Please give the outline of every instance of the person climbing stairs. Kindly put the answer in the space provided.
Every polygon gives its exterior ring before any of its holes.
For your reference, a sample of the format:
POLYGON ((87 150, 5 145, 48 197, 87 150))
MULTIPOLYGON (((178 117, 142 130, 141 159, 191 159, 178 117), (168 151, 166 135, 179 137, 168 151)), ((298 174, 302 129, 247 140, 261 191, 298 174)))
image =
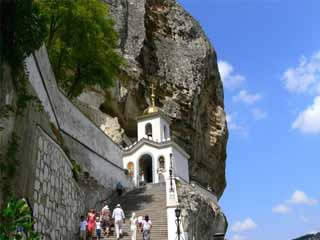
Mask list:
MULTIPOLYGON (((167 216, 166 203, 166 192, 165 185, 162 183, 158 184, 148 184, 142 188, 135 189, 123 195, 116 200, 110 205, 112 210, 119 202, 125 213, 126 219, 123 225, 123 235, 121 239, 126 240, 131 240, 130 223, 130 218, 133 212, 135 212, 137 217, 142 216, 148 215, 152 222, 151 237, 152 240, 167 240, 168 238, 167 216)), ((142 234, 138 228, 137 233, 137 240, 142 240, 142 234)), ((115 232, 114 234, 105 239, 116 240, 115 232)))

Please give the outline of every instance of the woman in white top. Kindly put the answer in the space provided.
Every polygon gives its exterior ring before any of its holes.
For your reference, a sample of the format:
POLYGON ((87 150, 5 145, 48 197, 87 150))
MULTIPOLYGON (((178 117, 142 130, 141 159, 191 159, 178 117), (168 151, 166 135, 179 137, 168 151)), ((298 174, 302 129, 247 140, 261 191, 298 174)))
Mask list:
POLYGON ((148 215, 146 215, 144 221, 143 219, 142 226, 143 240, 151 240, 151 232, 152 224, 151 220, 150 220, 148 215))
POLYGON ((136 212, 133 212, 131 217, 130 220, 130 226, 131 236, 131 240, 136 240, 137 230, 137 219, 135 213, 136 212))

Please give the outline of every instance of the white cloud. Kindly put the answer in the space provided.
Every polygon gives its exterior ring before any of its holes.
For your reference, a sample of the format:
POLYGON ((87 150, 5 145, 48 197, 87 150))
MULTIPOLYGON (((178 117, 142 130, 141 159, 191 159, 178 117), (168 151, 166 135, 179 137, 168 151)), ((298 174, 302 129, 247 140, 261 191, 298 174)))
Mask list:
POLYGON ((228 124, 228 128, 231 130, 237 130, 241 129, 241 126, 240 126, 234 122, 233 117, 231 115, 227 114, 226 119, 228 124))
POLYGON ((253 108, 255 109, 252 109, 253 118, 256 120, 261 120, 266 118, 267 117, 267 113, 262 109, 258 108, 253 108))
POLYGON ((313 133, 315 134, 320 133, 320 96, 316 96, 314 100, 313 104, 305 109, 304 111, 300 112, 298 116, 294 122, 293 121, 292 128, 295 129, 299 129, 301 132, 306 133, 313 133))
POLYGON ((236 234, 232 236, 231 240, 245 240, 246 238, 247 237, 240 235, 236 234))
POLYGON ((251 94, 249 93, 245 90, 241 90, 238 95, 234 96, 233 97, 233 101, 238 102, 243 102, 247 104, 252 104, 258 101, 262 98, 262 95, 258 94, 251 94))
POLYGON ((298 190, 296 190, 293 194, 291 198, 288 202, 294 204, 300 204, 313 205, 317 204, 317 200, 310 198, 303 192, 298 190))
POLYGON ((300 217, 301 221, 305 222, 303 223, 308 223, 309 221, 309 219, 307 217, 303 216, 300 217))
POLYGON ((240 87, 241 84, 245 81, 245 77, 239 74, 234 74, 234 70, 232 65, 225 61, 218 61, 218 66, 222 82, 226 88, 233 89, 240 87))
POLYGON ((272 212, 282 214, 286 214, 290 212, 291 210, 289 207, 284 204, 279 204, 272 208, 272 212))
POLYGON ((288 91, 292 92, 301 93, 309 92, 314 93, 320 93, 320 50, 314 54, 308 59, 306 57, 302 56, 299 63, 297 67, 287 69, 283 74, 282 78, 288 91))
POLYGON ((232 226, 232 231, 237 232, 241 232, 251 230, 256 228, 257 226, 255 222, 250 218, 246 218, 246 219, 241 222, 242 221, 239 221, 235 222, 232 226))
POLYGON ((227 114, 226 118, 228 125, 228 129, 232 131, 236 131, 242 135, 244 136, 248 136, 248 130, 243 126, 235 122, 234 117, 229 114, 227 114))

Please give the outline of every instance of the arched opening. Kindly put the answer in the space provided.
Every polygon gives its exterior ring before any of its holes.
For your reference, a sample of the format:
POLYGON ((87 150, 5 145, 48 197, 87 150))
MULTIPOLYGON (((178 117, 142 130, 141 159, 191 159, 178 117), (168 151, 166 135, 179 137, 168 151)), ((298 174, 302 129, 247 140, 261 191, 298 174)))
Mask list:
POLYGON ((145 133, 148 137, 152 137, 152 124, 151 123, 147 123, 145 126, 145 133))
POLYGON ((152 158, 150 155, 146 154, 144 154, 139 160, 139 168, 140 178, 144 180, 141 181, 144 181, 146 183, 152 183, 153 181, 153 169, 152 158))
POLYGON ((134 176, 134 163, 133 162, 129 162, 127 165, 128 172, 128 176, 132 176, 130 177, 134 176))
POLYGON ((159 168, 161 169, 165 169, 165 160, 163 156, 160 156, 158 162, 159 160, 159 168))
POLYGON ((166 140, 167 139, 169 134, 168 133, 167 127, 165 124, 163 128, 164 134, 164 139, 166 140))

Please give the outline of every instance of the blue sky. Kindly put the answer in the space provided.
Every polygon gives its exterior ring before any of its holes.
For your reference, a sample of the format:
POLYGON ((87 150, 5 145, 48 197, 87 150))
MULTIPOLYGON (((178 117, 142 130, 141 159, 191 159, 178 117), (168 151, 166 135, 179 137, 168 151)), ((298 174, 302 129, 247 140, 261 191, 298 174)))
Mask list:
POLYGON ((186 9, 199 21, 217 52, 220 72, 223 78, 225 89, 225 107, 228 117, 230 135, 228 144, 227 173, 228 186, 220 202, 229 220, 228 240, 250 240, 291 239, 310 232, 320 231, 320 193, 319 182, 320 158, 319 154, 320 144, 320 0, 178 0, 186 9))

